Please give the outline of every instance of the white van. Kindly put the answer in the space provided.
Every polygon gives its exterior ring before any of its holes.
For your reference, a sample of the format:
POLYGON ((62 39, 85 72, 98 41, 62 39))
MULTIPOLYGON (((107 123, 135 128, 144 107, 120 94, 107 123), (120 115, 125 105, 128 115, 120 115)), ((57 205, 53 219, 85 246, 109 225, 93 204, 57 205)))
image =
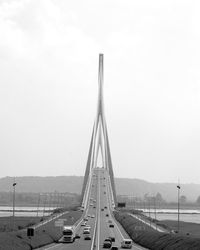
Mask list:
POLYGON ((131 249, 132 248, 132 244, 133 244, 131 239, 124 239, 121 243, 121 248, 131 249))

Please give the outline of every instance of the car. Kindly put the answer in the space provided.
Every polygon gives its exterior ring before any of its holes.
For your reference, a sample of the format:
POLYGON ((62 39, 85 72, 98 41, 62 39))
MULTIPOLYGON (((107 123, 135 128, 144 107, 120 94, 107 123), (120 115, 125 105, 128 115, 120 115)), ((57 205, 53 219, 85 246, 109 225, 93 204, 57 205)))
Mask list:
POLYGON ((114 228, 114 224, 110 224, 109 226, 110 228, 114 228))
POLYGON ((92 216, 89 214, 86 216, 89 218, 92 216))
POLYGON ((90 230, 88 229, 86 230, 85 231, 84 229, 83 234, 90 234, 90 230))
POLYGON ((93 206, 94 210, 96 207, 97 206, 93 206))
POLYGON ((109 214, 106 214, 106 217, 109 217, 109 214))
POLYGON ((91 218, 95 218, 95 215, 91 215, 91 218))
POLYGON ((91 240, 91 236, 89 235, 85 235, 84 238, 84 240, 91 240))
POLYGON ((110 235, 109 240, 110 238, 111 242, 115 242, 115 237, 111 237, 110 235))
POLYGON ((131 249, 132 247, 132 240, 130 239, 124 239, 121 243, 121 248, 131 249))
POLYGON ((112 243, 112 241, 111 237, 109 237, 105 239, 104 242, 108 241, 112 243))
POLYGON ((117 246, 113 246, 112 245, 111 250, 118 250, 120 248, 117 246))
POLYGON ((106 209, 107 209, 107 206, 103 207, 106 209))
POLYGON ((103 207, 101 210, 102 211, 104 211, 103 207))
POLYGON ((81 226, 85 226, 86 224, 86 222, 82 222, 81 225, 81 226))
POLYGON ((75 237, 75 239, 78 239, 82 237, 78 234, 76 234, 75 237))
POLYGON ((108 223, 112 223, 112 220, 108 220, 108 223))
POLYGON ((110 249, 112 245, 112 242, 108 241, 104 241, 103 246, 103 248, 109 248, 110 249))
POLYGON ((88 217, 87 219, 86 217, 82 220, 87 221, 88 221, 88 217))
POLYGON ((90 230, 91 228, 91 226, 89 225, 85 225, 84 229, 82 230, 90 230))

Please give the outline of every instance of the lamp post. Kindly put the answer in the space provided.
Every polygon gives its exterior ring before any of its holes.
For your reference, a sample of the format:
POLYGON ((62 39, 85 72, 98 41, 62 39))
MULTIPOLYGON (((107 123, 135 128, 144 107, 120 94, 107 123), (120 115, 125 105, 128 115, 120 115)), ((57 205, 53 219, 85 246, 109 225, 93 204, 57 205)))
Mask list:
POLYGON ((15 180, 14 178, 13 187, 13 230, 14 232, 15 222, 15 188, 17 184, 15 181, 15 180))
POLYGON ((156 196, 153 197, 154 203, 154 207, 155 219, 156 229, 157 231, 157 217, 156 204, 156 196))
POLYGON ((44 220, 45 212, 47 211, 45 211, 47 199, 48 194, 45 194, 44 192, 44 202, 43 213, 42 217, 44 220))
POLYGON ((37 211, 37 218, 39 215, 39 210, 40 204, 40 200, 41 196, 40 198, 41 194, 39 192, 38 198, 37 211))
POLYGON ((180 224, 179 226, 180 218, 180 187, 181 189, 180 184, 177 185, 178 197, 178 232, 179 234, 180 224))

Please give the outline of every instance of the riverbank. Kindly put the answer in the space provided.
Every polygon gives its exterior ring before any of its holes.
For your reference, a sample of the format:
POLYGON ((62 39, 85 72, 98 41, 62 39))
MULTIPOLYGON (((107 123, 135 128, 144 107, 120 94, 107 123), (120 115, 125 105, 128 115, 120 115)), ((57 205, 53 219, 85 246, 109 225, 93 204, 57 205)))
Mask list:
MULTIPOLYGON (((186 235, 190 237, 200 238, 200 224, 196 223, 193 223, 180 221, 179 223, 179 235, 186 235)), ((177 232, 178 230, 177 221, 171 220, 165 220, 157 222, 157 225, 163 226, 169 228, 175 232, 177 232)))

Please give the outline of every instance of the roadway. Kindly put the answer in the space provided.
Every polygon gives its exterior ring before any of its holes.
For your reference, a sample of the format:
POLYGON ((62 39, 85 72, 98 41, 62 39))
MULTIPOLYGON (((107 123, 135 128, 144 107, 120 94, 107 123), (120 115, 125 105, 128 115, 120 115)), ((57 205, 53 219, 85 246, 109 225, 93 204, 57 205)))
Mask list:
MULTIPOLYGON (((81 239, 77 239, 72 243, 57 243, 49 245, 44 247, 38 248, 38 250, 75 250, 79 249, 84 250, 92 250, 94 249, 99 250, 103 249, 103 240, 111 236, 115 238, 115 242, 113 242, 112 246, 118 246, 121 250, 120 246, 123 239, 129 239, 129 237, 124 230, 121 225, 117 222, 113 216, 114 204, 111 188, 109 175, 106 169, 100 168, 94 168, 91 175, 91 179, 88 190, 86 206, 85 210, 82 217, 76 225, 76 233, 80 235, 81 239), (82 226, 84 218, 88 218, 87 224, 91 226, 90 232, 91 234, 91 240, 84 240, 84 236, 83 231, 84 226, 82 226), (110 223, 115 227, 109 227, 110 223)), ((133 250, 142 250, 146 248, 144 248, 138 245, 134 244, 132 247, 133 250)))

